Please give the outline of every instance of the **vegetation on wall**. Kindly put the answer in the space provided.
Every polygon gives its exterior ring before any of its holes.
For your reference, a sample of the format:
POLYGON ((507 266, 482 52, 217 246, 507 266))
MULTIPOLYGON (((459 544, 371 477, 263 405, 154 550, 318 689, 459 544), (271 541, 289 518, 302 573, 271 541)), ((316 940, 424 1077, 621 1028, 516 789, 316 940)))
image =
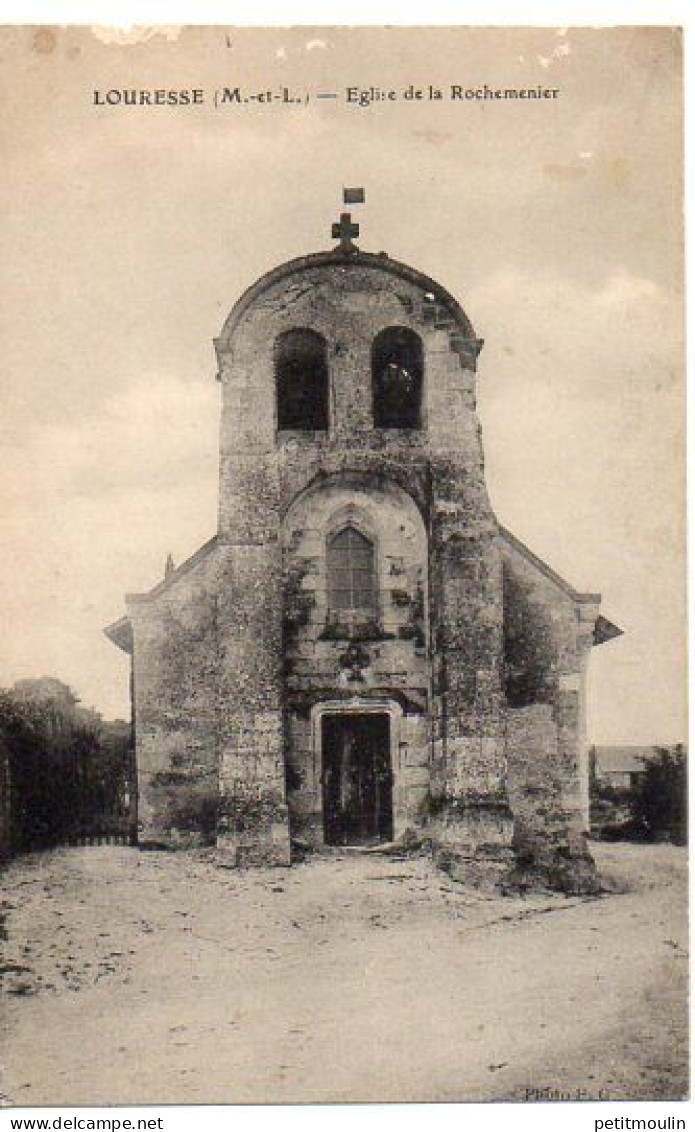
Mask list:
POLYGON ((394 635, 383 631, 377 619, 370 617, 361 618, 339 617, 335 616, 327 622, 321 634, 319 639, 324 640, 362 642, 375 642, 392 639, 394 635))
POLYGON ((553 663, 554 654, 550 616, 544 608, 532 599, 531 587, 525 583, 505 564, 503 572, 504 628, 504 678, 507 703, 512 707, 524 707, 536 703, 552 703, 554 682, 553 663))
POLYGON ((311 563, 306 559, 297 559, 290 562, 284 570, 283 583, 283 632, 286 644, 292 641, 301 629, 309 623, 312 610, 315 605, 315 597, 313 592, 304 588, 304 580, 310 571, 311 563))
POLYGON ((158 813, 158 822, 167 833, 174 831, 187 835, 187 839, 202 845, 215 845, 219 805, 219 788, 216 774, 197 773, 190 770, 172 767, 172 769, 154 774, 150 780, 150 800, 158 813))
POLYGON ((259 828, 269 828, 273 825, 282 825, 286 820, 285 802, 275 790, 268 788, 240 797, 225 797, 220 801, 219 820, 219 830, 223 833, 230 833, 238 835, 255 834, 259 828))

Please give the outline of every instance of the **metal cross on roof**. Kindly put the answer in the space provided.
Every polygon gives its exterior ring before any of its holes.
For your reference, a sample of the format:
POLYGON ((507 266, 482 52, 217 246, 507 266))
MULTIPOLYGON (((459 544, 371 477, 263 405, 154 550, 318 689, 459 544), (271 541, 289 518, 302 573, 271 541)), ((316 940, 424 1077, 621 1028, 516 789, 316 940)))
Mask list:
POLYGON ((340 217, 340 221, 332 224, 332 239, 340 239, 340 244, 341 250, 348 251, 356 251, 358 250, 352 242, 352 238, 359 238, 359 224, 353 223, 352 222, 350 213, 343 212, 340 217))

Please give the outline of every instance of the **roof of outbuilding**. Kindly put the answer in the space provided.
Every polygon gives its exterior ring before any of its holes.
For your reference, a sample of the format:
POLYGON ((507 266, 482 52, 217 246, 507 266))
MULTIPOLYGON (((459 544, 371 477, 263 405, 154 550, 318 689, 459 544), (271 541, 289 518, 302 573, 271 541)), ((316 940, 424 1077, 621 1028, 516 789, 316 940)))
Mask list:
POLYGON ((638 745, 602 745, 594 747, 597 773, 632 773, 644 770, 644 759, 654 756, 655 747, 638 745))

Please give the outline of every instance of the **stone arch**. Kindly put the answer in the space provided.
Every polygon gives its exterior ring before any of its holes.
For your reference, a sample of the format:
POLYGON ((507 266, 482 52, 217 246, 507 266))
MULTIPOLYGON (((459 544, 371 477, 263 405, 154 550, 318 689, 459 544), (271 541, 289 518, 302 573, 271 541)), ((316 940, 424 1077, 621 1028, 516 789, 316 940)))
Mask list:
POLYGON ((417 613, 416 638, 427 635, 428 605, 428 536, 423 517, 412 496, 390 478, 358 473, 343 473, 316 478, 296 496, 284 516, 282 534, 284 570, 287 575, 298 576, 303 599, 312 608, 306 630, 320 634, 328 625, 331 629, 372 626, 386 637, 396 638, 417 613), (338 621, 331 617, 327 579, 327 544, 330 536, 351 525, 373 543, 376 587, 373 615, 338 621))
POLYGON ((378 533, 373 519, 362 504, 351 502, 339 507, 328 516, 324 528, 326 541, 346 527, 353 527, 374 544, 378 543, 378 533))
POLYGON ((402 499, 407 509, 415 513, 422 524, 423 530, 427 530, 429 521, 426 506, 409 488, 407 477, 399 474, 399 469, 389 469, 383 472, 376 470, 364 471, 349 465, 340 470, 322 471, 312 476, 294 495, 286 504, 283 515, 283 528, 287 530, 292 513, 300 507, 303 500, 332 486, 350 489, 352 498, 335 512, 336 517, 361 514, 360 522, 370 522, 364 510, 356 500, 361 494, 377 493, 392 493, 402 499))

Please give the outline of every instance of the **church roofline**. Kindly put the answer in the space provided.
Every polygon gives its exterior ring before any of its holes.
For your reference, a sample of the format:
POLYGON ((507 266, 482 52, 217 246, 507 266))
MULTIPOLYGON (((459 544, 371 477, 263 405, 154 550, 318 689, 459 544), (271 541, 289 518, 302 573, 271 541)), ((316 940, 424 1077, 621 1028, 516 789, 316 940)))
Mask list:
MULTIPOLYGON (((580 592, 575 589, 506 528, 498 524, 500 533, 504 540, 516 550, 575 603, 580 606, 600 606, 602 594, 593 592, 580 592)), ((594 644, 599 645, 622 635, 624 631, 602 615, 597 615, 594 630, 594 644)))
MULTIPOLYGON (((601 594, 594 592, 580 592, 575 589, 508 529, 498 522, 498 529, 501 537, 578 606, 600 606, 601 594)), ((126 593, 126 602, 130 604, 146 603, 162 594, 181 577, 209 555, 219 542, 216 534, 176 568, 163 580, 146 593, 126 593)), ((115 644, 124 651, 133 652, 132 626, 129 616, 124 616, 106 627, 103 632, 115 644)), ((623 635, 623 630, 601 614, 596 617, 594 632, 594 644, 599 645, 623 635)))
POLYGON ((543 573, 546 578, 554 583, 569 597, 577 604, 600 604, 602 594, 593 592, 582 593, 576 590, 563 578, 546 563, 531 551, 525 544, 502 525, 498 524, 500 533, 503 538, 543 573))
POLYGON ((164 579, 150 590, 143 593, 126 593, 126 601, 130 603, 146 602, 162 594, 183 575, 208 556, 217 544, 219 536, 215 535, 204 544, 179 566, 174 568, 164 579))
POLYGON ((299 257, 276 266, 258 279, 244 292, 232 309, 225 322, 220 335, 214 342, 217 348, 227 345, 241 319, 253 302, 269 287, 293 275, 315 267, 335 266, 346 269, 368 267, 395 275, 423 288, 424 292, 430 292, 445 307, 452 318, 461 328, 466 339, 475 340, 475 332, 472 324, 460 305, 442 285, 418 270, 391 258, 386 252, 374 253, 366 252, 356 248, 348 251, 339 248, 299 257))
POLYGON ((132 655, 133 649, 133 639, 132 624, 129 617, 124 616, 103 629, 104 633, 108 639, 123 651, 132 655))
POLYGON ((594 629, 594 645, 598 646, 611 640, 623 635, 625 631, 600 614, 596 621, 594 629))
MULTIPOLYGON (((210 554, 217 544, 219 536, 215 535, 150 590, 144 593, 126 593, 125 598, 127 604, 145 603, 158 596, 165 591, 181 577, 210 554)), ((125 652, 132 653, 133 649, 133 635, 131 619, 126 615, 104 628, 104 635, 125 652)))

